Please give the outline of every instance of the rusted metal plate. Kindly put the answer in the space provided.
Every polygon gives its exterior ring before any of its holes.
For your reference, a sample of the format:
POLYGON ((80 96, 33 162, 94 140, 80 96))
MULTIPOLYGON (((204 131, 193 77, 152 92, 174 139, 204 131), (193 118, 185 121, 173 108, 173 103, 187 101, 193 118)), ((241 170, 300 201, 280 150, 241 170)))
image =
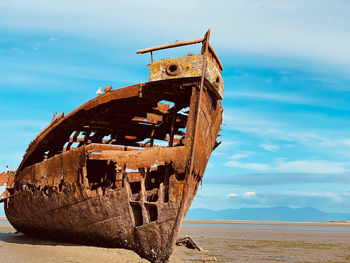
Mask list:
MULTIPOLYGON (((150 70, 149 81, 155 81, 167 79, 183 78, 192 77, 198 77, 202 75, 202 71, 204 58, 204 55, 192 55, 178 58, 170 58, 164 59, 151 63, 150 70)), ((210 85, 208 86, 214 93, 218 100, 223 98, 224 84, 220 71, 214 63, 209 59, 207 59, 207 67, 205 77, 210 85)))
POLYGON ((0 186, 1 186, 7 183, 8 179, 8 174, 9 173, 4 172, 0 173, 0 186))
MULTIPOLYGON (((104 93, 82 105, 71 113, 54 119, 50 125, 42 131, 29 146, 25 156, 17 172, 13 183, 9 183, 3 199, 6 215, 13 226, 19 231, 29 235, 114 247, 120 247, 134 250, 141 256, 153 262, 167 262, 177 238, 184 217, 197 191, 211 153, 215 146, 222 119, 222 106, 220 101, 223 90, 223 80, 216 85, 215 79, 222 68, 208 41, 209 31, 201 42, 206 46, 201 56, 191 56, 154 62, 151 66, 151 82, 139 84, 117 90, 107 87, 104 93), (172 67, 172 63, 177 63, 178 67, 172 67)), ((0 185, 5 179, 6 175, 0 173, 0 185)))
POLYGON ((177 146, 179 147, 170 148, 166 147, 148 148, 143 150, 135 151, 102 151, 98 159, 104 159, 111 160, 115 161, 118 165, 126 165, 126 167, 132 169, 136 169, 140 167, 150 167, 154 165, 161 165, 167 162, 173 162, 175 169, 182 173, 185 169, 186 163, 188 156, 188 148, 184 146, 177 146))
POLYGON ((79 117, 79 113, 83 112, 88 110, 115 100, 120 100, 135 97, 139 97, 141 92, 142 84, 134 85, 106 93, 91 100, 76 109, 66 116, 59 119, 51 123, 41 132, 37 136, 34 141, 31 142, 21 163, 17 171, 18 171, 27 166, 32 164, 32 161, 27 162, 27 160, 46 138, 49 134, 55 131, 60 125, 64 125, 67 121, 75 116, 79 117))
POLYGON ((208 161, 217 137, 220 130, 220 126, 222 119, 221 109, 218 102, 214 105, 212 99, 208 92, 204 92, 200 109, 198 122, 198 130, 199 136, 196 136, 196 141, 194 142, 196 145, 194 156, 195 154, 194 165, 195 173, 198 174, 203 175, 208 161))

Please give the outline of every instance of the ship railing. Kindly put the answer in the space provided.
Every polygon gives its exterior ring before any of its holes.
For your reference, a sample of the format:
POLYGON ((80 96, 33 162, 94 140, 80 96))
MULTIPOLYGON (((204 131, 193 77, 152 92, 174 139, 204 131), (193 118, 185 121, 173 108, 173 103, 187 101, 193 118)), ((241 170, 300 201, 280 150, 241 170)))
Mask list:
MULTIPOLYGON (((172 48, 195 44, 202 43, 202 49, 201 54, 204 54, 204 47, 206 39, 206 36, 202 38, 193 40, 185 41, 177 41, 173 43, 162 45, 152 47, 138 50, 135 52, 138 54, 150 53, 151 55, 151 61, 153 64, 153 52, 156 51, 172 48)), ((213 48, 209 43, 208 45, 208 50, 209 54, 213 57, 222 72, 223 68, 221 61, 213 48)), ((206 33, 206 35, 210 32, 210 28, 206 33)))

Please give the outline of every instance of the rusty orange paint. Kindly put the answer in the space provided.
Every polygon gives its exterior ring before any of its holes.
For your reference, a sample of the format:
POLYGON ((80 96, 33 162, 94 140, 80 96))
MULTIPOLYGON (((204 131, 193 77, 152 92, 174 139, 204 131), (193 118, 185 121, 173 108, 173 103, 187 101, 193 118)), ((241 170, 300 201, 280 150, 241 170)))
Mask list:
POLYGON ((217 145, 216 141, 222 121, 222 109, 223 80, 217 86, 214 81, 218 76, 221 81, 221 67, 209 46, 209 33, 203 38, 208 50, 200 55, 155 61, 151 64, 150 81, 114 90, 111 85, 103 90, 106 92, 87 102, 67 115, 62 114, 57 117, 31 142, 17 171, 13 174, 0 174, 0 185, 7 181, 7 186, 4 196, 0 201, 5 203, 5 212, 9 221, 18 231, 29 235, 80 243, 92 244, 130 249, 152 262, 167 262, 171 254, 183 220, 197 191, 211 153, 217 145), (206 70, 201 69, 207 65, 206 70))

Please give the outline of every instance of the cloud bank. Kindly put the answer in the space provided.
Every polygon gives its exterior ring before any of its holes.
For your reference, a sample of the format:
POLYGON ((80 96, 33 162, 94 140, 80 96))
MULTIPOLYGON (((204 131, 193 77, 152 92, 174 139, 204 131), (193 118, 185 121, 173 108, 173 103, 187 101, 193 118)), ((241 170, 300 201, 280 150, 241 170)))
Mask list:
POLYGON ((70 1, 66 0, 53 2, 38 0, 28 2, 17 0, 0 2, 0 28, 7 29, 12 28, 63 33, 108 39, 113 41, 134 40, 141 40, 150 44, 159 43, 160 40, 167 42, 176 40, 177 36, 190 39, 194 36, 201 36, 208 27, 213 28, 213 41, 218 47, 231 52, 242 52, 278 56, 298 57, 340 65, 349 65, 350 58, 349 45, 350 41, 348 11, 350 7, 350 2, 339 0, 330 2, 314 0, 306 1, 299 0, 289 1, 268 0, 263 2, 258 0, 248 1, 240 0, 236 1, 222 0, 218 2, 190 0, 168 1, 143 1, 139 0, 130 2, 110 1, 106 0, 98 1, 70 1))

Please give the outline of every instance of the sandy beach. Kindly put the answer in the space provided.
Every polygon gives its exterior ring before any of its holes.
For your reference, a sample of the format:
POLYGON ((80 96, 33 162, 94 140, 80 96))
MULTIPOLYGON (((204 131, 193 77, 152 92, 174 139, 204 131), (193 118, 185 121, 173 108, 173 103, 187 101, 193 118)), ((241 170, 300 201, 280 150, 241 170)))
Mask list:
MULTIPOLYGON (((339 222, 313 223, 301 223, 265 222, 230 221, 224 222, 201 220, 191 221, 187 220, 181 230, 180 236, 191 236, 204 251, 200 252, 181 247, 175 247, 174 252, 170 259, 171 263, 184 262, 309 262, 350 262, 350 224, 339 222), (300 228, 290 229, 280 229, 279 226, 289 226, 300 226, 300 228), (302 229, 305 225, 320 226, 317 230, 306 228, 302 229), (334 230, 322 230, 325 225, 328 227, 337 226, 334 230), (252 228, 258 226, 260 228, 252 228)), ((15 234, 13 228, 4 221, 0 226, 0 262, 12 263, 23 262, 48 262, 55 263, 68 262, 72 263, 99 262, 148 262, 131 251, 120 249, 111 249, 63 243, 26 237, 21 234, 15 234)))

